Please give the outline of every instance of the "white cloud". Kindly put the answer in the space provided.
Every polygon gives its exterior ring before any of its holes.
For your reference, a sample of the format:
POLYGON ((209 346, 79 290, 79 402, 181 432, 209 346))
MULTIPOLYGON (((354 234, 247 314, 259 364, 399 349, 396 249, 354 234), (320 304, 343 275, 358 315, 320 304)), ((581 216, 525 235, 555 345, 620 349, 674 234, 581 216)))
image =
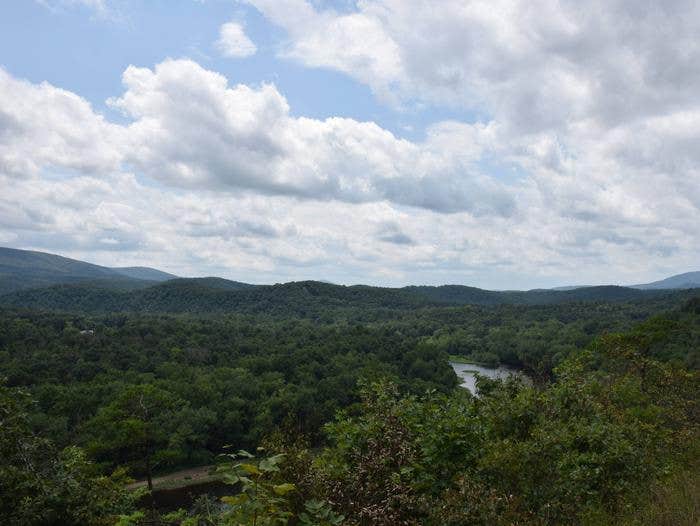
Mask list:
POLYGON ((361 12, 346 14, 339 14, 331 10, 325 11, 318 11, 309 3, 303 0, 248 0, 276 24, 284 27, 291 39, 281 52, 284 56, 298 60, 309 66, 332 68, 350 74, 359 80, 372 86, 379 95, 391 97, 391 90, 395 81, 404 77, 402 58, 399 46, 384 29, 382 20, 378 17, 368 16, 361 12))
POLYGON ((497 118, 519 126, 519 130, 537 130, 592 116, 613 122, 642 114, 656 113, 684 103, 695 103, 700 74, 692 65, 700 58, 700 45, 696 38, 700 17, 700 5, 693 0, 684 0, 642 5, 632 0, 595 0, 583 3, 572 0, 444 0, 438 5, 428 0, 359 0, 356 11, 348 13, 317 9, 305 0, 247 0, 272 21, 286 30, 290 38, 282 53, 309 66, 334 68, 396 98, 487 109, 497 118))
POLYGON ((255 54, 257 50, 255 43, 246 35, 244 28, 240 23, 234 22, 227 22, 220 27, 219 38, 216 43, 217 48, 225 57, 242 58, 251 56, 255 54))
POLYGON ((84 99, 72 93, 44 83, 38 85, 16 79, 0 68, 0 171, 19 176, 36 173, 48 166, 59 169, 72 170, 88 173, 117 169, 122 159, 122 145, 124 130, 120 127, 106 122, 104 118, 96 113, 84 99))
MULTIPOLYGON (((310 67, 334 68, 371 87, 380 98, 398 108, 413 103, 471 109, 489 117, 489 148, 482 153, 501 164, 518 166, 524 178, 509 190, 519 206, 516 215, 525 227, 534 228, 548 238, 536 246, 563 247, 553 258, 557 262, 565 251, 595 258, 597 266, 624 251, 646 250, 649 259, 625 259, 630 266, 649 264, 659 253, 677 259, 699 251, 694 225, 700 220, 700 181, 697 144, 700 137, 700 70, 692 65, 700 61, 700 4, 692 0, 644 4, 628 0, 579 2, 551 0, 448 0, 437 4, 424 0, 362 0, 351 13, 318 8, 303 0, 250 0, 267 18, 287 31, 288 39, 280 54, 310 67)), ((460 129, 445 135, 450 141, 465 135, 460 129)))
POLYGON ((439 214, 426 210, 396 207, 388 203, 330 203, 279 196, 223 194, 204 190, 179 190, 146 186, 127 173, 95 177, 83 175, 57 181, 41 176, 22 178, 0 176, 0 239, 8 239, 16 246, 48 250, 109 265, 151 264, 179 274, 216 274, 252 282, 269 282, 318 277, 339 282, 373 282, 382 284, 460 282, 500 288, 531 285, 535 280, 568 279, 607 281, 612 276, 631 282, 649 272, 649 265, 691 265, 697 260, 698 234, 685 231, 676 224, 630 224, 611 230, 605 220, 599 222, 573 221, 537 207, 521 218, 475 217, 465 213, 439 214))
POLYGON ((153 69, 129 67, 123 76, 126 93, 110 102, 134 121, 127 127, 130 144, 124 158, 141 172, 167 183, 186 188, 213 188, 232 191, 239 189, 256 191, 272 195, 289 195, 302 198, 359 202, 383 200, 447 212, 468 211, 478 214, 512 214, 514 203, 505 186, 479 173, 475 167, 484 149, 488 147, 492 132, 488 126, 446 123, 431 128, 425 141, 418 144, 400 139, 373 123, 340 118, 321 120, 291 117, 286 99, 270 84, 254 87, 240 85, 229 87, 224 77, 187 60, 168 60, 153 69))
POLYGON ((445 2, 436 10, 435 3, 359 1, 357 13, 343 14, 316 10, 305 2, 254 2, 275 22, 289 27, 285 55, 311 66, 337 69, 371 86, 386 101, 400 106, 412 101, 475 108, 490 118, 482 123, 440 122, 428 128, 422 141, 403 140, 374 123, 344 118, 312 119, 295 116, 275 85, 230 85, 225 77, 187 60, 168 60, 152 68, 129 67, 123 74, 124 92, 110 103, 125 114, 126 124, 109 123, 80 96, 47 84, 31 84, 0 71, 0 239, 23 247, 52 250, 109 264, 152 264, 180 274, 216 274, 256 282, 315 277, 340 282, 463 282, 499 288, 568 282, 643 281, 695 267, 700 259, 700 173, 697 145, 700 133, 698 46, 692 32, 698 21, 697 7, 688 3, 658 4, 649 12, 621 2, 590 3, 585 10, 572 2, 445 2), (515 167, 515 177, 500 173, 515 167))

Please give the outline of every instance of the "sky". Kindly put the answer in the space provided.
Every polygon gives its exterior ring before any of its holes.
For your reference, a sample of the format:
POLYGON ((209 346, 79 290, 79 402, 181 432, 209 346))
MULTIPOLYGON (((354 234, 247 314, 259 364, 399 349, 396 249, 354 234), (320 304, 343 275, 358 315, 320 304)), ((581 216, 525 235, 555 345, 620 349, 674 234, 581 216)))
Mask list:
POLYGON ((310 279, 391 286, 456 283, 494 289, 516 289, 605 283, 632 284, 700 268, 700 4, 695 0, 337 0, 4 0, 0 6, 0 245, 50 252, 109 266, 147 265, 184 276, 218 276, 258 284, 310 279))

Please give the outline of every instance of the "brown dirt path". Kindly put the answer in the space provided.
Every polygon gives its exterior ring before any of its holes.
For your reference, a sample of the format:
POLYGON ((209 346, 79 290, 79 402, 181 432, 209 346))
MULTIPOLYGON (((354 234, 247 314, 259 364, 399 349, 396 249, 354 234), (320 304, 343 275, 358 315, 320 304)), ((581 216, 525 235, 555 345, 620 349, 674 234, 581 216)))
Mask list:
MULTIPOLYGON (((154 489, 165 486, 169 488, 174 488, 180 486, 184 486, 201 483, 217 479, 218 477, 215 473, 216 465, 204 466, 177 471, 169 474, 153 478, 152 480, 154 489)), ((140 480, 126 486, 129 489, 136 489, 147 485, 147 480, 140 480)))

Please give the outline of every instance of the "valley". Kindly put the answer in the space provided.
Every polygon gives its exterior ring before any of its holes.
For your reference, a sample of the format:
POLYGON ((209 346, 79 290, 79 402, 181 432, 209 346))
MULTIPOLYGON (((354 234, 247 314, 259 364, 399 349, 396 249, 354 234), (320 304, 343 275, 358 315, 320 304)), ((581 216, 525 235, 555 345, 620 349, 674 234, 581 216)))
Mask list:
MULTIPOLYGON (((470 492, 468 498, 490 522, 504 516, 569 517, 591 514, 585 495, 597 495, 595 513, 609 518, 620 516, 620 503, 643 498, 646 485, 657 484, 665 469, 683 478, 694 461, 698 371, 700 367, 700 314, 698 288, 645 290, 617 287, 593 287, 562 291, 489 291, 463 286, 384 288, 311 282, 253 285, 217 278, 177 278, 149 281, 92 276, 75 283, 76 273, 51 275, 62 282, 38 287, 29 266, 12 277, 15 290, 0 297, 0 402, 12 419, 4 424, 21 442, 4 432, 2 446, 10 463, 21 454, 44 466, 48 485, 69 475, 77 486, 66 498, 87 499, 77 488, 103 488, 94 503, 127 512, 162 517, 199 517, 202 507, 223 518, 228 512, 226 503, 246 495, 300 514, 309 501, 328 517, 367 516, 368 523, 395 524, 415 516, 427 521, 474 521, 454 492, 470 492), (488 494, 500 499, 506 492, 517 492, 518 501, 501 500, 503 508, 480 507, 488 494), (291 488, 293 498, 276 495, 274 487, 291 488), (540 493, 542 479, 555 480, 545 495, 540 493), (245 481, 268 488, 263 496, 245 481), (581 469, 594 471, 579 480, 576 474, 581 469), (388 478, 395 481, 390 490, 382 485, 388 478), (541 458, 537 451, 549 451, 550 459, 541 458), (370 510, 381 505, 381 517, 370 510)), ((20 471, 24 485, 31 488, 32 473, 20 471)))

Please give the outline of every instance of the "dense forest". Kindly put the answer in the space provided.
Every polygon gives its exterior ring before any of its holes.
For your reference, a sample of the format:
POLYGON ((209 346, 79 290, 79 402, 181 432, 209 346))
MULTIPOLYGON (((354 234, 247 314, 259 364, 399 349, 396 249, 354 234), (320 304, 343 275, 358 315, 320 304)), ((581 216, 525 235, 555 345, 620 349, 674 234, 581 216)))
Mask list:
MULTIPOLYGON (((410 291, 400 301, 380 289, 346 288, 348 297, 329 307, 324 287, 310 302, 308 286, 265 310, 266 293, 256 296, 249 311, 197 315, 164 313, 6 309, 0 311, 1 450, 0 482, 4 488, 0 516, 8 524, 151 524, 157 514, 162 524, 609 524, 612 520, 640 525, 640 503, 650 498, 679 500, 668 513, 697 513, 697 371, 700 367, 700 300, 694 290, 647 295, 628 301, 579 301, 540 305, 451 305, 417 302, 410 291), (128 477, 148 479, 184 467, 218 464, 221 480, 231 484, 226 498, 201 497, 192 507, 169 513, 154 511, 140 491, 126 489, 128 477), (484 364, 505 364, 524 371, 532 381, 480 379, 478 398, 461 388, 448 360, 450 355, 484 364)), ((191 284, 177 280, 165 283, 179 302, 191 284)), ((213 282, 206 289, 230 292, 228 283, 213 282)), ((236 291, 259 294, 259 288, 241 288, 236 291)))
POLYGON ((329 311, 368 309, 408 309, 454 305, 546 305, 576 302, 623 302, 639 300, 669 299, 684 291, 644 290, 614 286, 585 287, 573 290, 492 291, 462 286, 385 288, 360 285, 344 286, 312 281, 257 286, 215 278, 174 279, 155 284, 148 282, 112 278, 108 280, 91 280, 16 291, 0 296, 0 305, 19 308, 44 309, 91 313, 127 312, 207 313, 230 313, 265 314, 322 318, 328 316, 329 311))

